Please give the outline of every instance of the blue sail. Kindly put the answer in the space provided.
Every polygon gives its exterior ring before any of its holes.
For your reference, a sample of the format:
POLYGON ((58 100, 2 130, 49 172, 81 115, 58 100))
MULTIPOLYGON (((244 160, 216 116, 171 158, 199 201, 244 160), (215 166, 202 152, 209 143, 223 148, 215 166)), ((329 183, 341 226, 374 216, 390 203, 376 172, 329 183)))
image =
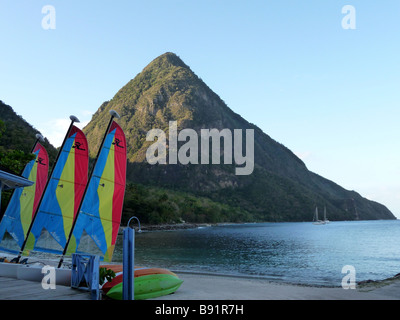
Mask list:
POLYGON ((0 249, 13 253, 18 253, 22 246, 33 217, 38 205, 46 184, 48 176, 49 161, 47 151, 40 143, 36 143, 33 152, 35 159, 31 160, 25 167, 21 176, 35 183, 31 186, 15 189, 10 200, 0 224, 0 249), (10 234, 14 241, 4 238, 6 232, 10 234))
POLYGON ((74 126, 69 133, 59 157, 57 161, 44 194, 25 246, 23 254, 27 255, 31 250, 52 253, 61 253, 75 218, 88 178, 88 146, 86 138, 81 130, 74 126), (56 241, 57 246, 39 245, 38 240, 43 232, 48 232, 51 236, 52 240, 56 241))
POLYGON ((67 249, 68 254, 79 251, 79 245, 84 231, 91 237, 101 252, 101 256, 104 261, 111 261, 120 225, 126 181, 126 141, 124 132, 116 122, 112 122, 109 130, 106 136, 87 189, 80 212, 78 216, 71 240, 67 249))

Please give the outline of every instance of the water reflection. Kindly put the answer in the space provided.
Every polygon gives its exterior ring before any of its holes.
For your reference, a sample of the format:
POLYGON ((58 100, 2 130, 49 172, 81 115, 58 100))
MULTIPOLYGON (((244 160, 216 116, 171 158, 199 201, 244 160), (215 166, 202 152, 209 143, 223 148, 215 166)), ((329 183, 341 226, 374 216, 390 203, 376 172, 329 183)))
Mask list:
MULTIPOLYGON (((169 268, 173 270, 186 270, 262 276, 298 283, 310 283, 324 285, 340 285, 343 275, 341 271, 343 266, 349 264, 356 267, 358 281, 369 279, 381 279, 390 277, 400 272, 399 256, 400 228, 400 221, 376 221, 370 222, 360 221, 358 222, 334 222, 324 226, 315 226, 309 223, 273 223, 234 225, 187 230, 136 233, 135 244, 135 264, 139 265, 169 268)), ((119 236, 114 256, 114 261, 122 261, 122 240, 119 236)))

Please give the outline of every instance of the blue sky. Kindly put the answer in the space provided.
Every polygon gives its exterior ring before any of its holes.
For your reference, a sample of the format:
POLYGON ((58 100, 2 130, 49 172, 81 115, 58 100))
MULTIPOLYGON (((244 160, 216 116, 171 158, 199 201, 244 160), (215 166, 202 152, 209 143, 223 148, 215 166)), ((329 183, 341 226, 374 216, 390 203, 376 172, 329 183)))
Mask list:
POLYGON ((395 0, 371 1, 367 0, 263 1, 193 1, 71 1, 1 0, 0 5, 0 100, 12 106, 15 111, 44 134, 55 146, 60 144, 72 113, 82 120, 81 127, 88 122, 101 103, 112 98, 116 92, 156 57, 168 51, 174 52, 226 102, 228 106, 301 157, 309 169, 350 190, 355 190, 365 197, 385 204, 396 216, 400 217, 400 132, 398 124, 400 117, 400 2, 395 0), (56 12, 56 29, 48 30, 42 29, 42 7, 51 4, 56 12), (346 15, 341 12, 344 5, 352 5, 356 11, 356 29, 342 29, 342 20, 346 15))

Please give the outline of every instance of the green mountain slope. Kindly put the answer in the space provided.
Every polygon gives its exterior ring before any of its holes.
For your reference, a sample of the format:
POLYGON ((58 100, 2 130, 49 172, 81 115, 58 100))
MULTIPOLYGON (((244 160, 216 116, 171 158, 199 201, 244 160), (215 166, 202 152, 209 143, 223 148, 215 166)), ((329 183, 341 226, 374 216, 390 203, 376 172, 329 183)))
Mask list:
MULTIPOLYGON (((144 222, 155 223, 185 222, 262 221, 311 221, 316 204, 320 207, 326 206, 329 220, 378 219, 394 219, 393 214, 383 205, 365 199, 354 191, 345 190, 333 182, 309 171, 303 162, 288 149, 234 112, 175 54, 166 53, 153 61, 140 73, 117 92, 113 99, 102 104, 84 130, 94 157, 109 119, 109 110, 114 109, 123 117, 117 121, 126 132, 128 155, 128 182, 125 199, 123 222, 134 213, 144 222), (197 165, 168 164, 162 165, 149 165, 146 160, 146 151, 153 142, 146 141, 146 133, 153 128, 163 129, 168 134, 170 121, 177 121, 179 130, 190 127, 200 133, 200 129, 254 129, 254 170, 251 175, 241 176, 235 174, 236 165, 221 164, 197 165)), ((0 118, 7 128, 0 139, 1 150, 21 150, 28 153, 34 142, 37 131, 7 105, 0 101, 0 118)), ((45 142, 52 165, 57 153, 56 148, 45 142)), ((3 197, 2 205, 7 203, 3 197)))
MULTIPOLYGON (((20 150, 24 152, 29 153, 32 147, 36 140, 36 133, 41 133, 30 124, 24 120, 22 116, 16 114, 12 107, 4 103, 0 99, 0 119, 5 123, 5 129, 1 137, 0 142, 0 146, 6 150, 20 150)), ((55 159, 57 154, 57 150, 49 142, 45 136, 45 141, 43 144, 49 154, 50 162, 51 164, 55 159)))
MULTIPOLYGON (((15 113, 11 106, 4 104, 0 99, 0 124, 5 125, 0 130, 2 134, 0 136, 0 157, 12 154, 17 163, 14 165, 10 165, 10 162, 0 159, 0 166, 2 170, 6 170, 15 174, 19 174, 29 160, 25 159, 25 154, 29 154, 36 139, 36 134, 40 132, 34 128, 20 116, 15 113)), ((54 161, 58 152, 45 138, 45 142, 43 144, 47 151, 49 156, 50 166, 54 161)), ((11 191, 2 192, 1 210, 0 217, 1 217, 8 203, 11 191)))
POLYGON ((327 208, 329 220, 378 219, 394 219, 393 214, 383 205, 365 199, 355 192, 346 190, 334 183, 308 170, 303 162, 287 148, 235 113, 174 53, 166 53, 152 61, 143 71, 121 88, 111 100, 103 103, 84 129, 94 156, 99 145, 109 118, 108 110, 116 110, 122 117, 117 121, 125 131, 127 137, 128 169, 127 177, 131 184, 127 189, 124 211, 128 214, 136 213, 142 221, 167 222, 184 220, 190 222, 205 221, 209 222, 228 221, 311 221, 316 205, 327 208), (150 165, 146 160, 146 151, 153 142, 146 141, 146 133, 153 128, 163 129, 168 134, 170 121, 177 121, 179 130, 190 127, 200 134, 200 129, 254 129, 254 170, 252 174, 240 176, 235 174, 236 165, 217 164, 201 165, 164 164, 150 165), (138 189, 143 191, 140 198, 135 193, 138 189), (203 199, 194 205, 192 199, 203 199))

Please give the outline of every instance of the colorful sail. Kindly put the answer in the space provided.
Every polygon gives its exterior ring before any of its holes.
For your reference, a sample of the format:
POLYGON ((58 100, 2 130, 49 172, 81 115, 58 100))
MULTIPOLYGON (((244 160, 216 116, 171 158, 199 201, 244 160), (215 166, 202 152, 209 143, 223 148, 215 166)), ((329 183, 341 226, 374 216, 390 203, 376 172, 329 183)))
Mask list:
POLYGON ((34 222, 26 243, 24 254, 28 254, 30 250, 54 253, 61 253, 65 245, 82 198, 88 178, 88 146, 86 138, 83 132, 73 125, 67 136, 64 144, 54 168, 47 187, 44 194, 34 222), (38 242, 41 235, 45 238, 38 242), (43 234, 47 232, 48 240, 43 234))
POLYGON ((126 178, 126 142, 124 132, 118 124, 113 121, 105 138, 90 180, 87 189, 76 223, 72 236, 67 249, 67 254, 75 252, 82 252, 79 247, 83 235, 90 236, 93 241, 100 251, 103 261, 111 261, 120 224, 125 190, 126 178))
POLYGON ((8 252, 16 253, 21 248, 33 217, 35 213, 47 181, 48 175, 49 161, 46 149, 37 141, 32 152, 36 157, 27 164, 22 172, 22 176, 35 183, 31 186, 22 188, 18 188, 14 191, 0 224, 0 248, 8 252), (10 241, 2 241, 7 231, 16 242, 12 241, 9 243, 5 243, 10 241))

